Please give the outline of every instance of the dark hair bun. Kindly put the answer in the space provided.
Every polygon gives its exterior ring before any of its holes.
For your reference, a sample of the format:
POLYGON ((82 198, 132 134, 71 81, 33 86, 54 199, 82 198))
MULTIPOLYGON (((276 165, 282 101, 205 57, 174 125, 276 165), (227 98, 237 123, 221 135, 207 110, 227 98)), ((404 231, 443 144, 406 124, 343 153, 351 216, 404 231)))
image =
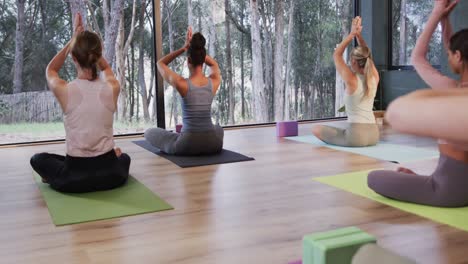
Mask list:
POLYGON ((206 40, 202 34, 200 33, 195 33, 192 37, 191 42, 190 44, 193 49, 204 49, 206 44, 206 40))
POLYGON ((192 65, 196 66, 201 65, 205 62, 206 54, 205 43, 206 45, 206 40, 202 34, 198 32, 193 35, 191 41, 190 46, 187 52, 190 60, 189 61, 192 65))
POLYGON ((92 53, 91 52, 88 56, 88 61, 90 65, 96 64, 99 58, 98 54, 92 53))

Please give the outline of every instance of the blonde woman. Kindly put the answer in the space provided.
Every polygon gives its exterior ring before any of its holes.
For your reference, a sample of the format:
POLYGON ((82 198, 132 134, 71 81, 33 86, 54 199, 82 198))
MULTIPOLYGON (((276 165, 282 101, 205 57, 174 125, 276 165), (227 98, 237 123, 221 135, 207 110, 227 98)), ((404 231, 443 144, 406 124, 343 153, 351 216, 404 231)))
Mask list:
POLYGON ((372 59, 371 51, 367 46, 361 34, 362 28, 360 16, 353 19, 351 33, 339 44, 334 53, 334 61, 338 72, 346 84, 345 97, 345 105, 348 118, 348 122, 347 127, 343 129, 330 126, 318 125, 313 128, 313 134, 321 140, 329 144, 348 147, 362 147, 371 146, 377 144, 379 140, 379 130, 373 112, 374 100, 379 81, 379 76, 372 59), (357 39, 359 46, 353 49, 351 56, 351 66, 349 67, 343 59, 343 54, 346 48, 355 38, 357 39))

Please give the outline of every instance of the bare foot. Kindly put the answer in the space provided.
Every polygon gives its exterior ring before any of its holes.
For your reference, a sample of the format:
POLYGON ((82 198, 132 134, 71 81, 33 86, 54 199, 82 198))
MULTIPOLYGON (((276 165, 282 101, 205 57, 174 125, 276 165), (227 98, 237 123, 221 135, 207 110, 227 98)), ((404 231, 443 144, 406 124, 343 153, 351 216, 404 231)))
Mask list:
POLYGON ((118 147, 117 146, 114 150, 116 154, 117 157, 120 157, 122 153, 121 149, 118 147))
POLYGON ((415 172, 409 169, 401 167, 400 166, 397 170, 397 172, 405 173, 410 174, 416 174, 415 172))

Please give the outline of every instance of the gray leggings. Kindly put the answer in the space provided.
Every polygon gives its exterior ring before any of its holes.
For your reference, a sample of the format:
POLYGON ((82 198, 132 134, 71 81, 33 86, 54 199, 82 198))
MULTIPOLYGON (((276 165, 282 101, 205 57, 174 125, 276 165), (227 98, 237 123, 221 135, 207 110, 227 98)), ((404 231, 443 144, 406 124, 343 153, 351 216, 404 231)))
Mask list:
POLYGON ((456 160, 441 154, 438 165, 434 173, 430 176, 424 176, 398 172, 394 171, 373 171, 368 176, 368 186, 376 192, 384 196, 394 199, 409 202, 427 205, 443 207, 460 207, 468 205, 468 163, 456 160))
POLYGON ((348 123, 346 128, 340 128, 328 126, 322 126, 321 132, 319 138, 326 143, 339 146, 350 147, 361 147, 372 146, 377 144, 379 140, 379 129, 377 124, 350 123, 348 123))
POLYGON ((198 155, 213 154, 221 152, 223 145, 224 131, 220 126, 216 125, 212 131, 198 132, 182 132, 181 134, 170 132, 160 128, 152 128, 147 130, 144 136, 147 141, 167 154, 178 155, 198 155))

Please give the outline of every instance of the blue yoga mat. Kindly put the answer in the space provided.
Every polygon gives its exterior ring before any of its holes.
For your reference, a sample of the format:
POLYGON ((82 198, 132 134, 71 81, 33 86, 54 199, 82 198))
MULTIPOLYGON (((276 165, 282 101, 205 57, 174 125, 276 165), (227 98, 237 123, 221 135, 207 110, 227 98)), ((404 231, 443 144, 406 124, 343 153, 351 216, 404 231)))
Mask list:
POLYGON ((387 143, 380 143, 374 146, 366 147, 341 147, 328 144, 320 140, 313 135, 306 135, 308 136, 286 137, 286 139, 304 143, 313 144, 313 145, 327 147, 336 150, 358 154, 370 157, 377 159, 400 163, 406 162, 410 162, 429 159, 438 158, 439 154, 438 150, 434 150, 430 149, 407 146, 387 143))

